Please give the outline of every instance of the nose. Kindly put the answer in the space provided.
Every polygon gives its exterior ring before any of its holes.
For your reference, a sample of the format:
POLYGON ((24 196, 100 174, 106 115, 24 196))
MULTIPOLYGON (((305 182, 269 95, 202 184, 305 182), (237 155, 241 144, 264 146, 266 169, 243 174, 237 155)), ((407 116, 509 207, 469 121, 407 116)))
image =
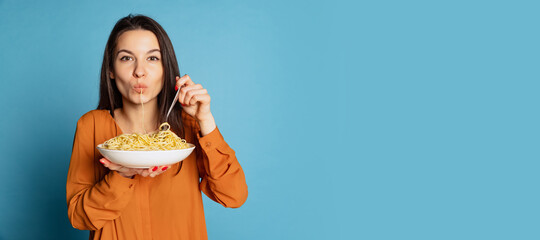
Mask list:
POLYGON ((144 77, 146 74, 144 63, 140 61, 137 61, 135 68, 133 73, 134 77, 139 78, 144 77))

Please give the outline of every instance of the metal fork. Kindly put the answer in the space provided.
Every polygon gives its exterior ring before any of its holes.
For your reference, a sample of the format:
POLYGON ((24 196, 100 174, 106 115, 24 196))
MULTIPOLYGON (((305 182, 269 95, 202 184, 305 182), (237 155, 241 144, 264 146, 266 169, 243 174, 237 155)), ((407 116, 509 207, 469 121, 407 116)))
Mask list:
MULTIPOLYGON (((167 113, 166 118, 165 120, 167 121, 170 114, 173 108, 177 102, 178 101, 179 93, 181 88, 180 87, 177 91, 177 92, 172 103, 170 108, 169 109, 167 113)), ((167 129, 160 129, 163 131, 169 130, 167 129)))

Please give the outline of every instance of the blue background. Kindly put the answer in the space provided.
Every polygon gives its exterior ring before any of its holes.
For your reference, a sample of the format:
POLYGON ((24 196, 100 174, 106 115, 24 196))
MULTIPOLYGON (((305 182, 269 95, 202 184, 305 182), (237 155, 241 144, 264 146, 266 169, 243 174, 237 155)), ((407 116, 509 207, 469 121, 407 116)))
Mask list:
POLYGON ((250 194, 245 205, 238 209, 226 209, 204 198, 209 239, 540 239, 539 178, 539 36, 540 4, 536 1, 202 1, 41 1, 0 1, 0 147, 2 170, 0 185, 0 239, 87 239, 88 232, 71 228, 66 212, 65 183, 76 122, 79 117, 97 106, 99 73, 105 42, 115 22, 130 13, 141 13, 155 18, 169 34, 179 59, 181 74, 187 73, 209 90, 217 123, 229 144, 234 148, 245 171, 250 194))

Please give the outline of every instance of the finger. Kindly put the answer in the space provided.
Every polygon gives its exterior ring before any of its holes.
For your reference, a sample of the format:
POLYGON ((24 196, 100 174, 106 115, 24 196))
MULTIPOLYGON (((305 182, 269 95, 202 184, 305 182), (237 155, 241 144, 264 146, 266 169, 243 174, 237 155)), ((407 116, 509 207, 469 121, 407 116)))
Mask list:
POLYGON ((157 171, 155 171, 151 173, 150 172, 150 177, 154 177, 159 175, 166 171, 166 170, 170 168, 170 165, 166 165, 168 166, 160 166, 157 171))
POLYGON ((175 91, 178 91, 178 89, 183 87, 185 85, 186 79, 181 79, 181 77, 177 76, 176 75, 175 91))
POLYGON ((117 170, 121 168, 122 166, 111 162, 111 161, 105 158, 101 158, 103 159, 100 159, 100 161, 103 165, 111 170, 117 170))
POLYGON ((207 91, 206 89, 203 89, 199 90, 194 90, 190 92, 193 92, 193 96, 190 96, 186 101, 188 105, 194 105, 198 102, 202 103, 202 104, 210 102, 210 97, 207 93, 207 91))
POLYGON ((142 169, 144 170, 140 171, 139 175, 144 176, 142 177, 146 177, 150 175, 150 169, 142 169))
POLYGON ((100 161, 102 164, 110 163, 110 160, 109 160, 105 158, 101 158, 100 161))
POLYGON ((181 88, 185 85, 186 86, 194 85, 194 83, 189 76, 189 75, 185 74, 187 75, 180 77, 177 76, 176 89, 181 88))
POLYGON ((176 76, 175 79, 175 91, 177 91, 179 87, 180 87, 179 82, 180 77, 178 76, 176 76))
POLYGON ((144 176, 146 177, 147 176, 154 177, 158 174, 156 172, 160 170, 160 167, 159 166, 155 166, 148 169, 148 175, 144 176))
POLYGON ((203 88, 201 84, 191 84, 193 85, 185 86, 183 87, 181 91, 187 92, 188 91, 196 89, 201 89, 203 88))
POLYGON ((195 85, 185 86, 181 88, 179 96, 179 101, 181 104, 185 104, 185 98, 188 92, 195 89, 201 89, 203 88, 202 85, 198 84, 193 84, 195 85))
POLYGON ((201 84, 198 84, 186 87, 185 87, 180 90, 181 94, 179 97, 179 102, 184 105, 189 105, 189 99, 197 92, 193 92, 195 91, 204 89, 201 84))
POLYGON ((193 85, 194 83, 191 78, 188 74, 186 74, 180 78, 181 82, 182 80, 186 86, 193 85))
POLYGON ((158 170, 159 170, 160 167, 159 166, 155 166, 153 167, 148 169, 150 173, 154 172, 158 170))

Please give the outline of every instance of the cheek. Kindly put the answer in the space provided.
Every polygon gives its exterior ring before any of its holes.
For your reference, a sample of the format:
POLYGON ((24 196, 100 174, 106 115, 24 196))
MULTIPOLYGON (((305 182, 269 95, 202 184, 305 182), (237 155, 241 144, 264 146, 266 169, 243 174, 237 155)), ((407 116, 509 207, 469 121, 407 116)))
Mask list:
POLYGON ((131 76, 133 71, 132 72, 132 67, 127 63, 120 63, 122 64, 117 64, 114 68, 115 73, 118 77, 123 78, 125 78, 131 76))
POLYGON ((155 74, 153 79, 155 79, 154 85, 157 93, 159 93, 163 87, 163 83, 164 79, 163 71, 161 67, 156 67, 154 74, 155 74))
POLYGON ((131 87, 129 83, 129 81, 125 80, 129 78, 127 78, 119 72, 118 71, 116 77, 115 75, 115 80, 116 86, 120 92, 124 95, 128 92, 131 87))
POLYGON ((116 83, 117 88, 121 94, 125 96, 128 92, 129 87, 125 82, 121 81, 120 82, 117 78, 116 83))
POLYGON ((155 86, 155 90, 154 91, 156 95, 159 94, 160 90, 161 91, 163 87, 163 83, 162 81, 158 81, 153 85, 155 86))
POLYGON ((162 68, 160 67, 158 67, 156 66, 153 72, 153 74, 154 74, 156 78, 163 78, 164 73, 162 68))

